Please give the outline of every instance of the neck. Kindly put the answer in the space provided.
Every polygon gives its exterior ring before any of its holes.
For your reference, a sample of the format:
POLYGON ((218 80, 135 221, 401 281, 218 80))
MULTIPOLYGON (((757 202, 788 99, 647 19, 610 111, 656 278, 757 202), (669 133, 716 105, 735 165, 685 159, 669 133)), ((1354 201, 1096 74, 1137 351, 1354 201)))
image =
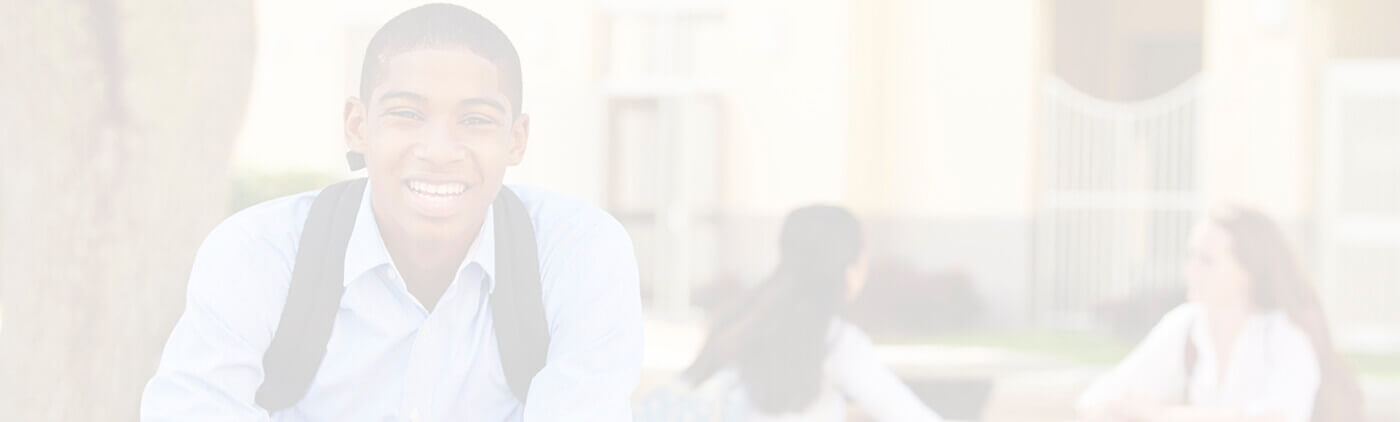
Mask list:
POLYGON ((1254 307, 1246 305, 1235 305, 1223 306, 1218 305, 1214 306, 1207 306, 1208 320, 1214 330, 1236 331, 1246 323, 1250 317, 1254 315, 1255 311, 1254 307))
MULTIPOLYGON (((397 266, 406 288, 427 311, 432 312, 440 299, 455 278, 456 270, 464 259, 478 231, 472 230, 458 236, 422 238, 414 238, 398 228, 384 230, 382 234, 389 254, 397 266)), ((474 227, 480 227, 479 221, 474 227)))
POLYGON ((419 281, 426 282, 431 280, 413 280, 413 278, 433 278, 445 271, 452 271, 463 261, 475 239, 484 220, 483 216, 462 230, 451 233, 445 233, 433 236, 415 236, 393 223, 386 224, 382 221, 378 221, 386 248, 394 263, 409 281, 419 281))
POLYGON ((1223 380, 1236 344, 1242 330, 1254 313, 1253 306, 1233 305, 1229 306, 1216 306, 1206 307, 1209 336, 1218 355, 1220 372, 1218 376, 1223 380))
POLYGON ((432 272, 438 269, 458 266, 467 253, 475 235, 468 236, 468 238, 446 239, 414 239, 401 237, 396 240, 390 240, 395 237, 386 233, 384 237, 386 246, 391 257, 400 270, 409 273, 432 272))

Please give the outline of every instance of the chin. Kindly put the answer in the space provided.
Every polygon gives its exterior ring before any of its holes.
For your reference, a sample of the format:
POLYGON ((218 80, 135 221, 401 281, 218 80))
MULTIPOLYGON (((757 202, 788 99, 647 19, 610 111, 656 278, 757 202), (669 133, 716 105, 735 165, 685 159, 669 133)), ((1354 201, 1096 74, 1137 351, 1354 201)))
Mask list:
POLYGON ((447 217, 429 217, 415 214, 408 225, 408 231, 413 237, 425 239, 458 237, 468 229, 469 222, 465 215, 458 215, 447 217))

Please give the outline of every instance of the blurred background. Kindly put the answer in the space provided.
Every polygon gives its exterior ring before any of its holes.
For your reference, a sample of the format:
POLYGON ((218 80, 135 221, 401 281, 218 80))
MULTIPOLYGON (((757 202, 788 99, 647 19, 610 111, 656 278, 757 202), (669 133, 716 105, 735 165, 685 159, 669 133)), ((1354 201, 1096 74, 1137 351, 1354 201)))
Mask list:
MULTIPOLYGON (((787 210, 817 202, 847 206, 862 218, 876 251, 871 283, 849 314, 880 343, 880 354, 946 416, 1011 420, 1067 410, 1087 376, 1121 358, 1164 312, 1184 300, 1179 273, 1190 228, 1211 204, 1239 204, 1261 209, 1285 225, 1330 313, 1338 343, 1362 374, 1373 413, 1393 416, 1400 390, 1400 218, 1400 0, 810 0, 459 1, 499 24, 522 54, 525 111, 533 116, 530 149, 524 164, 507 172, 507 182, 540 185, 600 205, 624 223, 637 247, 649 330, 643 390, 686 365, 698 347, 708 313, 775 265, 778 225, 787 210)), ((183 304, 184 283, 195 248, 217 221, 248 205, 352 177, 343 164, 342 106, 358 85, 363 48, 381 23, 420 1, 239 1, 210 4, 151 0, 6 4, 0 23, 0 245, 0 362, 5 378, 1 411, 49 420, 134 419, 137 397, 183 304)))

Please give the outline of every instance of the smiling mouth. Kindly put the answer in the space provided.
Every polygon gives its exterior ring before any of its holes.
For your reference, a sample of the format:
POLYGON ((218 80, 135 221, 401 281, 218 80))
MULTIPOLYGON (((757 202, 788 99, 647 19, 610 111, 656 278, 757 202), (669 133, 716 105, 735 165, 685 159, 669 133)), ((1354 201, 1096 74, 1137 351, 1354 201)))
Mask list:
POLYGON ((419 195, 430 199, 443 200, 459 197, 464 193, 467 187, 465 183, 450 182, 444 183, 433 183, 416 180, 410 180, 405 182, 408 189, 419 195))

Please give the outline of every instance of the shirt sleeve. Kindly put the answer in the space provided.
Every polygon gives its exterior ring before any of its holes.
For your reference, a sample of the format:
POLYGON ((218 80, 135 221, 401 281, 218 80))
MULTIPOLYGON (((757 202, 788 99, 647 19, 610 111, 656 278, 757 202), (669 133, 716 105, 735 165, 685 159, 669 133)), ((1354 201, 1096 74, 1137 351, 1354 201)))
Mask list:
POLYGON ((827 371, 840 390, 876 421, 941 421, 940 417, 930 409, 892 372, 879 361, 870 338, 854 326, 841 322, 835 344, 828 358, 827 371))
POLYGON ((269 414, 254 403, 254 394, 263 378, 261 358, 271 339, 290 278, 290 256, 280 246, 259 237, 231 218, 215 228, 205 240, 196 254, 188 286, 185 308, 166 344, 157 371, 145 387, 140 406, 140 420, 148 422, 167 421, 268 421, 269 414), (281 296, 274 294, 276 284, 283 287, 281 296))
POLYGON ((1185 304, 1167 313, 1140 344, 1121 362, 1106 374, 1098 378, 1079 398, 1076 406, 1080 413, 1122 398, 1131 391, 1162 402, 1169 402, 1182 399, 1182 394, 1185 390, 1185 350, 1195 312, 1193 305, 1185 304))
POLYGON ((1254 416, 1273 414, 1283 414, 1288 421, 1305 422, 1311 419, 1316 397, 1320 384, 1320 369, 1314 348, 1306 335, 1286 322, 1286 317, 1280 316, 1271 334, 1268 345, 1269 359, 1277 370, 1268 371, 1268 379, 1261 382, 1265 387, 1259 395, 1248 399, 1243 407, 1244 414, 1254 416))
POLYGON ((524 413, 525 421, 631 421, 631 397, 640 376, 642 357, 642 319, 637 265, 632 243, 625 230, 614 219, 598 211, 598 224, 577 230, 556 242, 548 242, 550 248, 541 254, 542 276, 547 321, 551 337, 546 365, 532 381, 524 413))

